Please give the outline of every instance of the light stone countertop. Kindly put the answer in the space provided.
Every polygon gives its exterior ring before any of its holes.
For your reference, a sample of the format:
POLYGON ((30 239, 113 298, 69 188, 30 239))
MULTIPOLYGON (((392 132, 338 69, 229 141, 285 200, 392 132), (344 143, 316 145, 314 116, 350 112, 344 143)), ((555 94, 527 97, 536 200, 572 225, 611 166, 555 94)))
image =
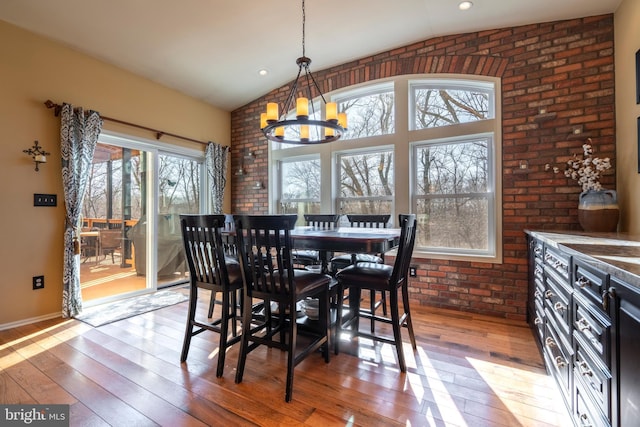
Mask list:
POLYGON ((640 235, 633 235, 626 233, 596 233, 572 231, 545 231, 525 230, 526 233, 554 247, 565 250, 571 256, 579 258, 593 266, 629 284, 640 288, 640 235))

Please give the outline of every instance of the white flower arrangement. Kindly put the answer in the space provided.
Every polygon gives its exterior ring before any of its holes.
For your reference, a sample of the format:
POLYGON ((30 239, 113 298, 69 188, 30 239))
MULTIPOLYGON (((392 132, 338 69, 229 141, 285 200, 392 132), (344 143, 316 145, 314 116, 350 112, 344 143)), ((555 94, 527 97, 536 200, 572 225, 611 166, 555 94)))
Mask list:
MULTIPOLYGON (((575 154, 573 159, 567 161, 567 166, 564 172, 565 176, 577 181, 584 192, 589 191, 599 191, 603 189, 599 180, 601 173, 611 168, 611 163, 609 158, 601 159, 597 157, 593 157, 593 150, 591 144, 591 139, 589 138, 587 143, 583 144, 583 158, 579 160, 575 154)), ((553 167, 553 173, 559 173, 559 168, 553 167)), ((547 163, 546 169, 551 168, 547 163)))

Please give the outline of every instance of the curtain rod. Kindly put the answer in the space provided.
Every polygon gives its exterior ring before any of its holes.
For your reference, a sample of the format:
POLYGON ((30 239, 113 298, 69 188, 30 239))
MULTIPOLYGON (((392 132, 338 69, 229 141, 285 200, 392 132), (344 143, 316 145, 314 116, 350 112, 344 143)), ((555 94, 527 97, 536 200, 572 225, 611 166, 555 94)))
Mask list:
MULTIPOLYGON (((158 141, 161 137, 165 135, 197 143, 204 145, 208 145, 209 142, 205 142, 179 135, 166 132, 140 125, 104 116, 99 116, 104 120, 105 120, 129 126, 149 131, 154 132, 158 141)), ((56 117, 59 115, 63 105, 57 104, 50 100, 44 102, 45 106, 50 109, 54 108, 54 113, 56 117)), ((229 148, 227 146, 227 151, 229 148)))

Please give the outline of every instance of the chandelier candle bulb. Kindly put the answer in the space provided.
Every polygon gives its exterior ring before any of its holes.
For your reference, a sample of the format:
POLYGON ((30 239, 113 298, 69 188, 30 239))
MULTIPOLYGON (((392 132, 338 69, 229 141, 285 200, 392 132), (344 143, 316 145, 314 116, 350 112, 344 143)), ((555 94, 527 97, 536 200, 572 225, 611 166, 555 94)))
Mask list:
POLYGON ((347 117, 346 113, 343 112, 338 114, 338 123, 342 128, 347 129, 347 117))
POLYGON ((309 138, 309 126, 307 125, 304 125, 300 126, 300 138, 303 140, 308 140, 309 138))
POLYGON ((326 104, 326 120, 329 121, 336 121, 337 119, 337 104, 334 102, 330 102, 326 104))
POLYGON ((276 137, 283 138, 284 136, 284 131, 285 131, 284 127, 279 127, 275 129, 274 134, 276 137))
POLYGON ((260 129, 264 129, 266 127, 267 123, 267 113, 261 113, 260 118, 260 129))
POLYGON ((301 97, 297 98, 296 111, 297 117, 308 117, 309 113, 309 102, 307 98, 301 97))
POLYGON ((279 117, 278 112, 278 104, 274 102, 271 102, 267 103, 267 110, 266 117, 267 121, 277 121, 279 117))
POLYGON ((334 136, 334 130, 331 128, 326 128, 325 131, 325 138, 332 137, 334 136))

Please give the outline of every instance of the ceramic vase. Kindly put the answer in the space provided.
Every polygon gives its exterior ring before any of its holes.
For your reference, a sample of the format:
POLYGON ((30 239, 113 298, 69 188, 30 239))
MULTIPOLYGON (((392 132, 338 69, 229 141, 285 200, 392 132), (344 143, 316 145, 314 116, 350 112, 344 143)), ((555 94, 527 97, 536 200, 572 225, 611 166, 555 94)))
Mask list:
POLYGON ((591 191, 582 192, 579 197, 578 216, 579 222, 585 232, 613 232, 617 230, 619 215, 619 209, 617 201, 617 196, 615 190, 605 190, 597 191, 589 190, 591 191))

